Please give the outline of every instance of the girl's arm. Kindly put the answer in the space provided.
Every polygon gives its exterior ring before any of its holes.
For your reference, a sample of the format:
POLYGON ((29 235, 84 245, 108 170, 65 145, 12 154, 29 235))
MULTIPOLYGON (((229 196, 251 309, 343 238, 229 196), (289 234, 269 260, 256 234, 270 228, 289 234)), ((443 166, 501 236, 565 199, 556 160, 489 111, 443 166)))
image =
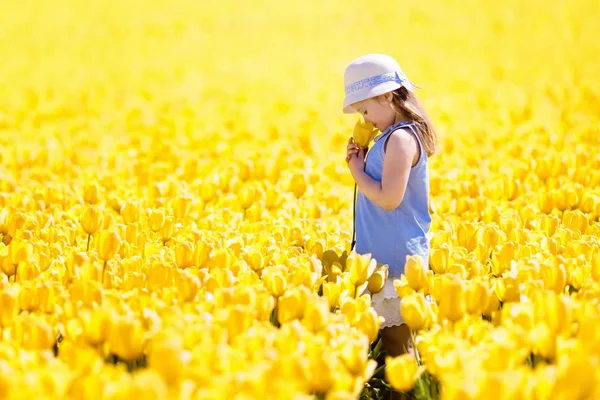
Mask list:
POLYGON ((374 180, 365 173, 363 168, 352 168, 351 172, 358 186, 367 197, 376 204, 386 210, 391 211, 400 205, 403 199, 413 161, 418 156, 419 148, 415 138, 409 133, 403 129, 399 129, 390 135, 387 145, 381 183, 374 180))

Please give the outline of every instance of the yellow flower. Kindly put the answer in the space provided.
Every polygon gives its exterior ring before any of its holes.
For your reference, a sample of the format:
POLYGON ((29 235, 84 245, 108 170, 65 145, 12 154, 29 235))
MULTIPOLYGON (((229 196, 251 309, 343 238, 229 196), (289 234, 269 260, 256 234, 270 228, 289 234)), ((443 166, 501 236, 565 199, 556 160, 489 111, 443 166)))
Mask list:
POLYGON ((402 298, 400 305, 401 314, 405 322, 412 331, 417 331, 423 329, 427 323, 427 305, 423 294, 419 293, 415 293, 415 294, 402 298))
POLYGON ((194 250, 189 242, 181 242, 176 244, 175 251, 175 257, 178 268, 187 268, 191 266, 193 262, 193 258, 194 250))
POLYGON ((367 288, 370 293, 374 294, 378 293, 383 289, 388 278, 388 266, 384 264, 379 264, 371 276, 368 280, 367 288))
POLYGON ((140 207, 138 203, 132 202, 125 202, 120 209, 120 213, 123 219, 126 224, 134 224, 140 220, 140 207))
POLYGON ((81 219, 81 224, 84 231, 89 235, 91 235, 98 231, 102 226, 103 221, 102 216, 100 209, 96 206, 87 206, 84 210, 81 219))
POLYGON ((289 190, 298 198, 302 197, 308 188, 308 184, 306 174, 298 172, 292 175, 289 185, 289 190))
POLYGON ((284 323, 303 318, 306 306, 306 300, 307 294, 300 286, 286 291, 284 295, 278 299, 277 309, 278 308, 277 313, 279 322, 284 323))
POLYGON ((115 231, 101 231, 98 236, 97 241, 98 256, 105 261, 112 259, 117 253, 121 245, 121 239, 115 231))
POLYGON ((550 330, 546 324, 541 323, 535 326, 528 334, 532 349, 534 354, 537 354, 546 359, 553 360, 556 355, 557 349, 557 338, 550 330))
POLYGON ((366 148, 374 138, 377 135, 378 131, 371 122, 363 122, 362 120, 358 120, 355 125, 353 132, 354 143, 363 148, 366 148))
POLYGON ((368 360, 368 344, 366 341, 355 339, 351 339, 343 344, 340 352, 342 360, 348 370, 352 375, 359 376, 363 374, 368 360))
POLYGON ((100 188, 97 182, 90 182, 85 186, 84 191, 84 193, 83 197, 85 202, 89 204, 96 204, 99 202, 100 188))
POLYGON ((417 256, 407 256, 405 265, 404 274, 407 280, 407 284, 415 291, 423 290, 427 290, 427 271, 425 266, 423 265, 421 257, 417 256))
POLYGON ((341 284, 334 282, 325 282, 323 285, 323 295, 328 301, 329 307, 332 309, 338 307, 340 299, 341 289, 341 284))
POLYGON ((141 355, 145 345, 145 335, 141 323, 133 317, 129 316, 124 316, 114 320, 111 326, 108 339, 109 347, 112 352, 122 359, 128 361, 132 361, 136 359, 141 355))
POLYGON ((90 312, 83 312, 82 314, 84 325, 83 323, 84 336, 90 345, 97 345, 107 341, 112 321, 114 318, 114 313, 110 310, 106 308, 98 308, 90 312))
POLYGON ((439 303, 439 315, 441 319, 447 319, 453 322, 457 321, 463 317, 465 310, 465 306, 464 285, 461 279, 452 276, 445 276, 441 283, 441 291, 439 303))
POLYGON ((470 314, 477 315, 482 315, 488 306, 492 292, 492 289, 483 280, 479 279, 470 281, 467 285, 466 292, 466 309, 470 314))
POLYGON ((19 263, 27 261, 31 256, 33 252, 33 246, 30 242, 23 240, 18 239, 14 239, 8 247, 8 253, 10 258, 10 262, 14 265, 18 265, 19 263))
POLYGON ((13 286, 14 287, 4 286, 5 287, 0 286, 0 326, 5 327, 10 326, 15 319, 16 319, 19 312, 19 292, 17 287, 13 286))
POLYGON ((172 199, 171 205, 173 212, 174 217, 179 220, 187 217, 191 210, 192 204, 193 199, 188 196, 178 196, 172 199))
POLYGON ((167 329, 160 332, 155 335, 149 344, 148 353, 148 363, 150 368, 157 371, 167 383, 172 384, 176 382, 183 377, 183 368, 189 356, 184 349, 184 342, 183 337, 174 330, 167 329))
POLYGON ((160 231, 163 226, 165 222, 166 217, 164 211, 162 210, 152 210, 150 215, 148 219, 148 224, 151 230, 155 231, 156 232, 160 231))
POLYGON ((328 303, 325 299, 319 298, 316 299, 312 298, 307 302, 305 309, 303 319, 303 323, 309 331, 314 332, 318 332, 325 328, 328 320, 329 314, 328 303))
POLYGON ((386 376, 392 387, 397 390, 403 392, 409 392, 415 385, 420 376, 423 371, 423 367, 418 367, 414 356, 410 354, 405 354, 394 358, 387 356, 386 359, 386 376))
POLYGON ((377 339, 379 332, 381 322, 378 316, 373 308, 368 308, 365 312, 361 313, 360 318, 356 325, 357 328, 367 335, 369 342, 373 342, 377 339))
POLYGON ((376 259, 371 258, 371 254, 364 254, 360 255, 354 252, 352 252, 348 257, 346 261, 348 267, 346 267, 350 274, 350 280, 355 287, 359 287, 363 285, 373 273, 377 265, 376 259))
POLYGON ((167 216, 165 219, 163 224, 161 228, 158 232, 158 234, 162 241, 165 242, 171 239, 171 238, 174 234, 175 226, 175 218, 172 216, 167 216))
POLYGON ((430 261, 431 269, 437 274, 444 274, 448 266, 448 261, 450 256, 450 252, 449 248, 447 244, 444 244, 440 246, 432 249, 430 253, 430 261))
POLYGON ((265 285, 271 294, 275 297, 279 297, 283 295, 286 289, 287 282, 283 274, 278 272, 272 272, 268 271, 265 275, 263 279, 265 285))

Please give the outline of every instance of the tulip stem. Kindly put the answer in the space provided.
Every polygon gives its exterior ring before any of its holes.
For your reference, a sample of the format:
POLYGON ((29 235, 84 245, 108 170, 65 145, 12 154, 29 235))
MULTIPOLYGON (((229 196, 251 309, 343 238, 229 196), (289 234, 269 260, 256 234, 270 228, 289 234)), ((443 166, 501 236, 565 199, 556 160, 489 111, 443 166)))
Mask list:
POLYGON ((102 284, 104 283, 104 279, 105 271, 107 263, 107 260, 105 260, 103 265, 102 274, 102 281, 101 279, 102 284))
POLYGON ((91 233, 90 235, 89 233, 87 243, 86 252, 89 251, 90 241, 91 237, 91 233))
POLYGON ((421 366, 422 364, 418 351, 416 343, 416 332, 411 329, 410 332, 413 350, 415 357, 417 361, 418 366, 421 366))
POLYGON ((15 266, 14 282, 16 283, 17 282, 18 268, 18 262, 15 266))
POLYGON ((354 295, 354 299, 356 299, 358 291, 358 287, 356 286, 355 285, 354 295))

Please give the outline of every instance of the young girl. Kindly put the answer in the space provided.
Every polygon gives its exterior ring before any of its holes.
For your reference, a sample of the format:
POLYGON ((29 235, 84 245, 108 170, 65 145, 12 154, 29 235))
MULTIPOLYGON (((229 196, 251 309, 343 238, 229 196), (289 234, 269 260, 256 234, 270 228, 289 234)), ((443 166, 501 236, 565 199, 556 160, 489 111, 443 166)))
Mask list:
POLYGON ((424 265, 429 266, 429 242, 426 235, 430 229, 428 159, 436 151, 436 133, 413 91, 416 86, 404 75, 396 61, 387 55, 371 54, 352 61, 345 70, 345 86, 344 113, 361 113, 366 122, 370 122, 382 132, 377 136, 365 162, 365 150, 354 143, 352 137, 348 141, 346 162, 359 189, 356 201, 356 238, 355 251, 360 254, 370 253, 379 262, 389 265, 389 278, 383 290, 372 297, 373 308, 386 319, 382 326, 383 345, 390 356, 402 354, 409 346, 410 333, 400 314, 400 300, 393 286, 393 279, 399 279, 403 272, 407 254, 421 256, 424 265))

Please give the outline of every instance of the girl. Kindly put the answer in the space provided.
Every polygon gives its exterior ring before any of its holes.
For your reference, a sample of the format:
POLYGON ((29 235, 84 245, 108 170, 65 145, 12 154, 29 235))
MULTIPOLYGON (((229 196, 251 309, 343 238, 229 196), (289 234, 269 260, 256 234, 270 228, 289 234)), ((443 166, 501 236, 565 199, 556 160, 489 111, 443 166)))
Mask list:
POLYGON ((400 300, 393 286, 393 279, 399 279, 403 272, 407 254, 421 256, 425 266, 429 265, 429 241, 426 235, 430 229, 428 159, 436 151, 436 134, 427 116, 413 92, 415 85, 407 79, 394 59, 386 55, 370 54, 352 61, 345 70, 345 96, 343 108, 344 113, 361 113, 366 122, 371 122, 381 132, 376 138, 365 162, 366 149, 357 147, 351 136, 348 142, 346 160, 350 171, 359 189, 356 201, 355 218, 356 241, 355 251, 360 254, 370 253, 379 262, 389 265, 389 277, 382 291, 372 296, 372 306, 385 320, 382 326, 382 338, 385 349, 390 356, 401 355, 409 346, 410 333, 400 314, 400 300))

